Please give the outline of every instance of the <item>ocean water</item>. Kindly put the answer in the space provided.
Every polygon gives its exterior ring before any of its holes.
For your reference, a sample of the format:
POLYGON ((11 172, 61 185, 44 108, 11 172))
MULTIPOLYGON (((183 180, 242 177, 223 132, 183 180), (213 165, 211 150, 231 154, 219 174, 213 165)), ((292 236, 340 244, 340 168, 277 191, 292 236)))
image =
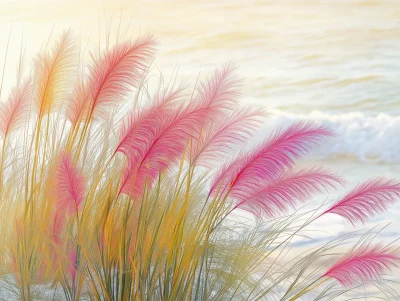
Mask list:
MULTIPOLYGON (((160 40, 160 50, 154 65, 170 77, 177 70, 179 80, 195 81, 198 75, 205 76, 214 68, 226 62, 236 62, 239 76, 243 78, 242 103, 266 106, 270 111, 268 126, 259 136, 266 135, 272 128, 301 120, 309 120, 332 127, 338 136, 314 150, 306 164, 324 165, 336 171, 347 179, 349 188, 366 179, 379 176, 400 178, 400 0, 274 0, 186 1, 182 0, 62 1, 39 0, 29 1, 3 0, 0 4, 0 58, 4 57, 10 27, 13 23, 2 97, 13 82, 13 76, 19 56, 21 41, 25 49, 25 60, 28 67, 35 52, 44 47, 49 36, 54 37, 67 27, 73 29, 82 41, 83 49, 96 49, 107 44, 104 33, 111 29, 110 44, 121 36, 134 37, 141 33, 152 33, 160 40)), ((389 223, 384 240, 390 241, 400 236, 400 202, 387 213, 371 221, 366 227, 389 223)), ((340 218, 328 217, 319 226, 322 238, 348 230, 351 226, 340 218)))

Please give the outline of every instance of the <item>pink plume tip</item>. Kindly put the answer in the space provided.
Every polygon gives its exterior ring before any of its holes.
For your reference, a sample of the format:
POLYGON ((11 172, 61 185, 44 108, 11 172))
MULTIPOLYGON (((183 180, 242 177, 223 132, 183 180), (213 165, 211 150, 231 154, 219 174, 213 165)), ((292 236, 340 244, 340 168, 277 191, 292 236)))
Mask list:
POLYGON ((76 166, 73 164, 71 155, 68 153, 62 153, 58 165, 56 175, 56 190, 57 206, 59 210, 66 210, 67 215, 71 216, 77 212, 80 205, 83 200, 86 186, 85 179, 81 174, 76 166))
POLYGON ((379 213, 386 211, 389 205, 394 203, 400 196, 400 183, 395 181, 381 178, 369 180, 362 184, 357 186, 334 205, 322 214, 331 213, 339 215, 350 221, 353 225, 357 222, 365 223, 370 218, 379 213))
POLYGON ((93 58, 93 64, 91 67, 89 81, 89 88, 91 96, 91 111, 100 110, 102 106, 112 105, 119 102, 129 92, 132 87, 138 87, 154 55, 156 42, 153 37, 148 36, 139 39, 134 42, 127 42, 117 45, 98 59, 93 58))
POLYGON ((246 108, 229 115, 210 122, 201 129, 200 137, 194 137, 193 142, 193 146, 190 155, 191 163, 194 164, 206 166, 212 166, 219 162, 220 159, 226 157, 227 153, 254 136, 257 130, 263 125, 267 115, 266 111, 262 108, 246 108))
POLYGON ((32 84, 31 79, 27 79, 18 86, 14 87, 11 92, 8 100, 6 103, 2 103, 0 107, 0 132, 3 137, 5 137, 12 131, 22 122, 24 121, 24 117, 28 114, 29 110, 29 102, 31 101, 32 93, 32 84))
POLYGON ((250 195, 239 199, 241 201, 234 207, 244 209, 252 213, 258 217, 265 215, 272 217, 287 212, 289 208, 295 208, 299 202, 304 202, 316 194, 328 191, 329 188, 335 188, 345 183, 342 179, 328 171, 318 168, 319 169, 301 170, 294 172, 290 170, 285 172, 275 180, 266 183, 261 185, 250 195))
POLYGON ((358 283, 362 283, 373 280, 378 280, 384 271, 394 267, 398 267, 400 260, 399 256, 389 252, 388 250, 379 245, 372 247, 364 247, 347 255, 330 268, 323 276, 335 279, 340 282, 343 286, 348 287, 358 283))
POLYGON ((249 153, 243 154, 232 162, 222 167, 213 180, 210 191, 211 195, 219 189, 226 193, 230 188, 230 196, 236 197, 238 196, 242 197, 246 196, 263 182, 276 179, 282 172, 286 168, 291 168, 295 165, 295 160, 308 153, 309 149, 314 145, 321 142, 326 138, 333 135, 333 134, 328 128, 311 123, 297 123, 282 131, 278 131, 259 146, 249 153))
POLYGON ((239 93, 237 89, 240 82, 234 74, 235 68, 234 64, 228 64, 219 69, 215 70, 212 76, 201 82, 197 90, 198 94, 196 98, 196 101, 206 106, 214 106, 224 108, 230 108, 237 103, 236 99, 239 93))

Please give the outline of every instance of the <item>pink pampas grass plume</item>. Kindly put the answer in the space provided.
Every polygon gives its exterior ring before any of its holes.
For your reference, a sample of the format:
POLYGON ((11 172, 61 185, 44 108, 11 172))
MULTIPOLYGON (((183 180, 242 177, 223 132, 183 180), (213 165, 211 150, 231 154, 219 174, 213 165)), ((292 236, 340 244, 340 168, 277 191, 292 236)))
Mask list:
POLYGON ((244 153, 232 162, 222 167, 212 181, 210 192, 212 194, 219 190, 225 193, 229 192, 229 196, 236 199, 242 200, 248 197, 259 187, 260 183, 277 178, 285 168, 290 168, 294 166, 295 160, 308 153, 311 146, 321 142, 326 138, 334 134, 328 129, 312 123, 304 123, 300 122, 291 126, 287 130, 277 132, 252 151, 248 153, 244 153))
POLYGON ((353 225, 358 222, 364 223, 376 214, 386 211, 390 204, 393 204, 400 195, 400 183, 395 181, 382 178, 369 180, 356 187, 335 204, 323 213, 324 214, 331 213, 339 215, 350 221, 353 225))
POLYGON ((349 254, 332 266, 322 277, 327 277, 335 279, 340 282, 343 286, 348 287, 356 284, 374 280, 378 280, 383 273, 385 271, 398 266, 400 261, 400 257, 397 255, 392 253, 387 249, 379 245, 372 247, 363 247, 349 254))
POLYGON ((88 86, 90 91, 91 110, 90 114, 95 111, 99 111, 102 107, 112 105, 117 103, 130 91, 131 87, 138 87, 143 75, 147 70, 151 61, 154 58, 156 41, 152 36, 147 36, 138 39, 134 42, 127 42, 117 45, 97 59, 92 55, 93 62, 90 68, 90 73, 88 86))
POLYGON ((294 208, 299 203, 306 201, 316 194, 328 191, 328 189, 337 187, 345 183, 342 179, 328 171, 318 168, 307 170, 300 170, 294 172, 290 170, 285 172, 275 180, 271 181, 267 181, 264 185, 260 185, 259 189, 254 192, 250 197, 239 202, 235 207, 244 209, 259 217, 265 215, 272 217, 287 212, 289 208, 294 208))
POLYGON ((56 188, 55 190, 57 202, 57 206, 58 210, 65 210, 66 214, 70 216, 77 213, 78 209, 84 198, 84 194, 86 189, 86 184, 85 179, 75 165, 73 164, 71 155, 68 153, 61 153, 58 165, 56 175, 56 188))
POLYGON ((13 88, 11 92, 7 102, 1 104, 0 109, 0 134, 4 137, 8 136, 8 134, 16 128, 20 123, 24 121, 25 116, 29 113, 30 109, 29 102, 31 101, 32 93, 32 83, 30 77, 17 86, 13 88))

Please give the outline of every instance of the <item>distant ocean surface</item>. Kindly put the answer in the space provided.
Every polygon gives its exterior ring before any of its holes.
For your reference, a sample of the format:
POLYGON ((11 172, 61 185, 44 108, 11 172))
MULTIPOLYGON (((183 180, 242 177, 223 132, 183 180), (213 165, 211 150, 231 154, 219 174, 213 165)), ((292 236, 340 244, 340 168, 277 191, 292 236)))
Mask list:
MULTIPOLYGON (((239 76, 243 78, 242 103, 263 105, 270 109, 269 125, 258 138, 267 135, 270 129, 301 120, 313 121, 330 126, 338 135, 315 150, 305 164, 326 166, 336 171, 348 180, 349 188, 366 179, 378 176, 400 178, 400 0, 304 0, 245 0, 153 1, 149 0, 95 1, 52 1, 48 0, 22 1, 9 1, 0 2, 0 61, 4 56, 10 25, 13 21, 9 58, 6 67, 4 89, 12 85, 16 67, 21 42, 22 34, 26 52, 25 60, 29 66, 33 54, 37 52, 52 32, 52 36, 56 36, 64 29, 70 27, 80 36, 84 49, 88 40, 88 49, 106 45, 105 33, 111 23, 111 44, 118 36, 136 36, 140 33, 151 33, 160 39, 160 50, 153 67, 161 69, 166 76, 171 76, 176 70, 179 79, 192 82, 226 62, 236 62, 239 76)), ((400 202, 386 214, 372 221, 368 226, 393 222, 387 227, 385 239, 390 241, 400 236, 400 202)), ((319 230, 327 237, 350 229, 350 224, 339 218, 330 217, 323 221, 319 230)))

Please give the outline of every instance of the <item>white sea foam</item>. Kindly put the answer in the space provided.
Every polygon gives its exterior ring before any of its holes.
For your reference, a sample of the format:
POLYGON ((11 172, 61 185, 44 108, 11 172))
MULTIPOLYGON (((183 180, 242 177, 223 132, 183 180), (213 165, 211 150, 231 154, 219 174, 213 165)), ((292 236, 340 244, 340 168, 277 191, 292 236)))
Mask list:
POLYGON ((337 136, 330 139, 320 147, 314 149, 312 155, 321 158, 330 158, 346 156, 355 158, 362 162, 400 163, 400 116, 394 116, 384 113, 369 115, 359 112, 355 112, 335 114, 317 111, 313 111, 307 114, 296 114, 280 111, 272 111, 269 124, 268 129, 281 126, 283 124, 290 124, 301 120, 314 122, 325 125, 334 130, 337 136))

